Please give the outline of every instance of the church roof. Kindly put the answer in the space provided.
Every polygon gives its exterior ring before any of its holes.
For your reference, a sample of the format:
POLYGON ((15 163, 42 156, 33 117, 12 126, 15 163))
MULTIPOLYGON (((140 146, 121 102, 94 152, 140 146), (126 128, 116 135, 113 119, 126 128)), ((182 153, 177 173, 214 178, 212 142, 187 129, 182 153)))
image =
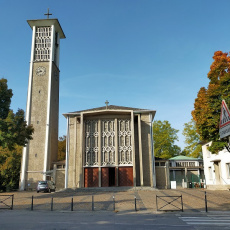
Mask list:
POLYGON ((49 26, 54 25, 56 30, 57 30, 59 34, 61 39, 64 38, 66 38, 61 26, 58 20, 59 19, 39 19, 35 20, 27 20, 28 23, 32 30, 33 26, 49 26))
POLYGON ((85 110, 77 111, 75 113, 81 112, 92 111, 104 110, 108 109, 109 110, 144 110, 146 109, 135 108, 129 107, 119 106, 113 105, 109 105, 108 104, 107 109, 106 106, 94 108, 85 110))
POLYGON ((114 111, 115 110, 120 111, 124 110, 125 111, 130 110, 135 112, 144 113, 152 113, 154 116, 156 112, 157 111, 153 110, 144 109, 129 107, 121 106, 111 105, 107 105, 109 106, 98 107, 90 109, 77 111, 73 112, 71 112, 63 114, 66 118, 67 115, 75 115, 79 114, 83 112, 88 112, 101 111, 110 110, 114 111))

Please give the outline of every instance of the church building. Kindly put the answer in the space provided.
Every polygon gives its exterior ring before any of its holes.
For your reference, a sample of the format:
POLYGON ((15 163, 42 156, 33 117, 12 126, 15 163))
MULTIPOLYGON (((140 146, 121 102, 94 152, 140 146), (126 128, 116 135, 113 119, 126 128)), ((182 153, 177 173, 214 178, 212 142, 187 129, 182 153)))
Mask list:
POLYGON ((67 132, 66 161, 61 163, 57 162, 58 142, 59 87, 59 67, 60 39, 64 39, 65 36, 58 19, 49 19, 50 14, 48 10, 47 19, 31 20, 27 21, 32 30, 32 43, 27 101, 26 116, 27 124, 32 124, 34 129, 33 139, 23 149, 20 179, 20 190, 31 189, 35 189, 38 181, 45 180, 53 180, 59 188, 107 187, 114 186, 156 186, 153 145, 152 122, 156 111, 136 108, 110 105, 106 102, 106 106, 87 110, 72 112, 64 114, 67 120, 67 132))
POLYGON ((152 121, 155 115, 155 111, 126 107, 110 105, 106 101, 106 106, 87 110, 73 112, 64 114, 67 120, 67 144, 65 174, 65 187, 73 188, 74 187, 99 187, 122 186, 148 186, 155 187, 155 170, 152 134, 152 121))

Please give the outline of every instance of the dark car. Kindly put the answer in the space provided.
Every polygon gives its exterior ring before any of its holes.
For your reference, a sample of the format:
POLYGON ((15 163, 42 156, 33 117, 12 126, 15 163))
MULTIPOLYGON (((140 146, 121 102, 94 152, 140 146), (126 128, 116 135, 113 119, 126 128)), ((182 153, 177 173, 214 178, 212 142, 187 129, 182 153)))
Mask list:
POLYGON ((37 185, 37 193, 41 192, 42 191, 51 193, 49 192, 54 191, 55 191, 56 188, 54 182, 52 181, 39 181, 37 185))

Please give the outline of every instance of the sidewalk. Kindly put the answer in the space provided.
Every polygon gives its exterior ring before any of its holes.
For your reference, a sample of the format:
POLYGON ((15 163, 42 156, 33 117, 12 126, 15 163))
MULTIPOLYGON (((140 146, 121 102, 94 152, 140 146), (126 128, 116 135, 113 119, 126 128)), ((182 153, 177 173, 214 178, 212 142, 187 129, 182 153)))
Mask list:
MULTIPOLYGON (((71 211, 71 203, 73 199, 73 211, 92 211, 93 208, 96 211, 114 211, 114 204, 116 212, 135 211, 135 197, 136 199, 136 209, 140 212, 149 212, 147 213, 157 212, 156 203, 156 196, 175 196, 173 197, 164 197, 162 200, 158 198, 158 208, 165 206, 163 209, 171 209, 176 210, 181 209, 181 198, 177 197, 182 195, 183 205, 184 212, 205 212, 205 192, 206 190, 208 211, 230 211, 230 191, 219 191, 199 189, 193 189, 161 190, 149 188, 105 188, 101 189, 81 189, 71 190, 73 189, 64 190, 53 193, 37 193, 33 191, 28 192, 0 193, 0 208, 4 208, 4 204, 1 201, 1 195, 14 194, 14 210, 31 210, 32 197, 33 195, 33 210, 51 210, 51 202, 53 197, 53 211, 71 211), (171 204, 167 204, 164 200, 167 200, 171 204)), ((11 202, 9 199, 3 202, 11 202)))

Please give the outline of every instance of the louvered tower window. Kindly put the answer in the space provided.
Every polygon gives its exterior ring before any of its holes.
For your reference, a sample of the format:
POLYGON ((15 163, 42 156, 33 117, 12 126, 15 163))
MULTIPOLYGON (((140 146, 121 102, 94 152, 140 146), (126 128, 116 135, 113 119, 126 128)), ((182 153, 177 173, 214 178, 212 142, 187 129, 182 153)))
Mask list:
POLYGON ((35 52, 34 60, 37 61, 48 61, 50 60, 51 46, 51 27, 38 27, 36 28, 35 43, 35 52))

